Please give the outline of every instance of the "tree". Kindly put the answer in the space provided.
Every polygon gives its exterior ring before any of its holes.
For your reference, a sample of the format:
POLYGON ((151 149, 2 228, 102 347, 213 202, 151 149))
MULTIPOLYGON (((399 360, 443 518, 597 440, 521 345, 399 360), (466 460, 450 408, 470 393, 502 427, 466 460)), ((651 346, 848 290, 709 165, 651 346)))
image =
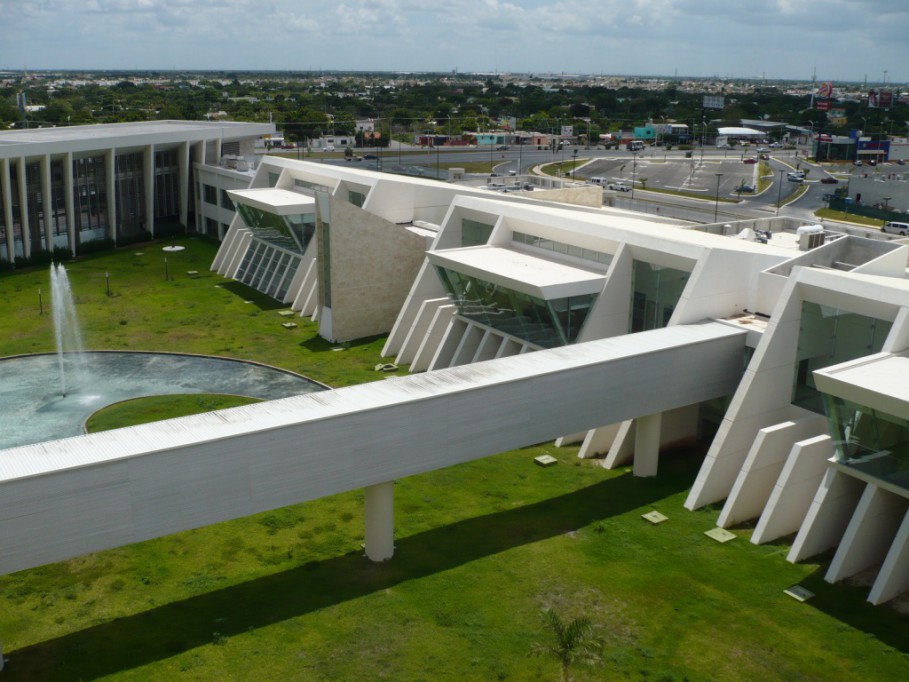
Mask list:
POLYGON ((579 617, 566 624, 552 609, 546 609, 540 613, 546 629, 550 631, 556 640, 547 644, 536 644, 531 651, 531 655, 551 655, 559 660, 561 668, 560 682, 568 682, 570 666, 575 663, 591 664, 599 661, 602 648, 602 642, 594 636, 591 622, 585 617, 579 617))

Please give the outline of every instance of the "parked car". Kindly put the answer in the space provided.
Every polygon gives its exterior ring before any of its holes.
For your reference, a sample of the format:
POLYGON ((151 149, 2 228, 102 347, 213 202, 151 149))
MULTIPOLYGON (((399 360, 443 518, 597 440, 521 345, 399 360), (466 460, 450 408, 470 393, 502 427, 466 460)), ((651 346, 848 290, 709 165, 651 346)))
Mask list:
POLYGON ((863 164, 864 163, 860 160, 856 160, 852 163, 856 166, 862 166, 863 164))
POLYGON ((827 177, 822 178, 820 182, 823 184, 838 184, 838 180, 834 177, 830 176, 825 176, 827 177))
POLYGON ((744 163, 747 164, 755 164, 759 161, 755 158, 750 158, 752 157, 744 159, 744 163))

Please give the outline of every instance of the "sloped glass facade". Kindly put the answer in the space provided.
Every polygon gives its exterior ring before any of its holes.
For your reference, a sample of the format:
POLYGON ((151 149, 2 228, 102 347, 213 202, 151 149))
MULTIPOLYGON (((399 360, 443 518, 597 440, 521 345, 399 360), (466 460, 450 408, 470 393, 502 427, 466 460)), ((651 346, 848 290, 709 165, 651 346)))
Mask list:
POLYGON ((546 348, 557 347, 575 342, 591 308, 596 298, 594 294, 583 295, 546 300, 446 268, 437 267, 438 276, 453 299, 460 315, 497 330, 546 348))

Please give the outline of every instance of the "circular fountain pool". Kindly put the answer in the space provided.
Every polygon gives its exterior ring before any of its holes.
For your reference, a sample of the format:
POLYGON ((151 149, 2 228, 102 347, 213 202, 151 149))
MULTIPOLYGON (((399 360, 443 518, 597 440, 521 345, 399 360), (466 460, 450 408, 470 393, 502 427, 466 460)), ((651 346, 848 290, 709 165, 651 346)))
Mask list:
POLYGON ((84 421, 98 409, 119 401, 151 395, 202 393, 241 395, 266 400, 325 390, 324 386, 293 373, 253 363, 214 357, 157 353, 100 351, 84 353, 85 369, 77 379, 68 379, 65 397, 61 389, 58 356, 54 354, 19 356, 0 359, 0 450, 17 446, 57 439, 82 434, 84 421))

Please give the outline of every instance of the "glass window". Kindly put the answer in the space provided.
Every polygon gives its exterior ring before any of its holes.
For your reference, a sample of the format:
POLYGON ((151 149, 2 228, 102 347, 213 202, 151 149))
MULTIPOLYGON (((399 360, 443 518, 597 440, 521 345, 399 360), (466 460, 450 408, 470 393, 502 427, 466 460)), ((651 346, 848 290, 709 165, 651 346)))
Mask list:
POLYGON ((462 233, 461 246, 468 246, 485 245, 488 241, 495 226, 466 218, 462 220, 462 233))
POLYGON ((565 298, 548 301, 461 273, 437 266, 437 272, 443 284, 454 300, 461 316, 543 347, 555 347, 571 343, 576 340, 596 297, 592 295, 565 298))
POLYGON ((824 395, 823 402, 835 444, 837 461, 866 474, 909 489, 909 421, 836 397, 824 395))
POLYGON ((632 270, 632 295, 629 326, 630 333, 666 327, 687 283, 690 273, 684 271, 634 260, 632 270))
POLYGON ((813 371, 875 353, 880 352, 893 323, 809 302, 803 302, 801 315, 792 400, 793 404, 818 413, 824 413, 821 397, 814 383, 813 371))
POLYGON ((348 195, 350 203, 358 207, 362 207, 365 202, 366 195, 364 193, 355 191, 349 191, 348 195))

